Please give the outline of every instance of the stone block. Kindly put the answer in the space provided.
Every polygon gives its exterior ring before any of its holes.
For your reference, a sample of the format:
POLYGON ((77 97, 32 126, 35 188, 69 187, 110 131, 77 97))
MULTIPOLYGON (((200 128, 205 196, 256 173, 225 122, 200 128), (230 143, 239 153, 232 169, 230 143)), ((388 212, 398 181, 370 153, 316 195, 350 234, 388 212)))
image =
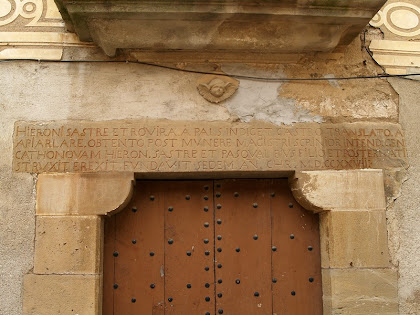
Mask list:
POLYGON ((88 173, 86 174, 40 174, 37 183, 37 200, 36 215, 104 215, 123 208, 131 198, 133 187, 134 173, 88 173))
POLYGON ((35 256, 34 261, 34 272, 38 274, 98 274, 102 271, 101 255, 103 239, 103 225, 101 217, 97 216, 38 216, 36 220, 35 256))
POLYGON ((101 276, 97 275, 43 275, 29 274, 24 277, 24 288, 23 311, 23 315, 77 315, 97 315, 102 314, 102 300, 101 302, 102 294, 101 276))
POLYGON ((381 210, 385 209, 385 203, 384 182, 382 170, 373 170, 357 170, 337 171, 333 170, 317 171, 304 171, 296 172, 295 176, 290 180, 291 188, 295 198, 299 203, 307 209, 318 212, 325 210, 381 210))
POLYGON ((330 314, 373 315, 398 314, 397 276, 397 272, 391 269, 325 269, 322 271, 324 300, 324 314, 330 314))
POLYGON ((321 259, 322 268, 343 268, 362 267, 366 268, 375 267, 389 267, 389 254, 387 242, 387 235, 385 211, 329 211, 320 214, 321 259))

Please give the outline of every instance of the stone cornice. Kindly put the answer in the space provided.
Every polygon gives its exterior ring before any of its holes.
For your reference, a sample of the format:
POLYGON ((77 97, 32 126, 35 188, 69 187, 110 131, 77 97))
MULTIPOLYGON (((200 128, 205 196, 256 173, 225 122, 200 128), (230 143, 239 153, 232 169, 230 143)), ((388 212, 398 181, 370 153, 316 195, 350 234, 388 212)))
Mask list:
POLYGON ((258 52, 269 53, 282 52, 287 53, 321 51, 330 51, 338 46, 348 44, 365 26, 386 1, 380 0, 359 1, 353 0, 342 1, 312 0, 263 1, 265 3, 250 1, 170 1, 166 0, 154 1, 124 0, 93 1, 85 0, 55 0, 68 28, 75 31, 82 41, 94 41, 109 55, 114 55, 118 49, 164 50, 207 51, 258 52))

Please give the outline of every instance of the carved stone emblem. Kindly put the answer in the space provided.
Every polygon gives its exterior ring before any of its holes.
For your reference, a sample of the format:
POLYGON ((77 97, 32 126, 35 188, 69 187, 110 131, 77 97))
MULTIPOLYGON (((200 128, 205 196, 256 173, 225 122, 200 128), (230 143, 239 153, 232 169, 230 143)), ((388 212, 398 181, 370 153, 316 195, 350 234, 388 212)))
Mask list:
POLYGON ((234 94, 237 89, 239 85, 239 81, 225 76, 209 75, 204 75, 198 82, 197 88, 200 94, 208 101, 214 103, 219 103, 225 100, 234 94))

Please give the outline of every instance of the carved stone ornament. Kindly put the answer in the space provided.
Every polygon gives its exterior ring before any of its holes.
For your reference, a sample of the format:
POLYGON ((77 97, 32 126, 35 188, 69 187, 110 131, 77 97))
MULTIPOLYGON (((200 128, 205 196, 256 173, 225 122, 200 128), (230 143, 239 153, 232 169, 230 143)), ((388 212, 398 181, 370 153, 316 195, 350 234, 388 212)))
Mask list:
POLYGON ((219 103, 225 100, 231 96, 235 93, 239 85, 239 81, 229 77, 213 75, 206 75, 198 80, 197 88, 200 94, 208 101, 214 103, 219 103))

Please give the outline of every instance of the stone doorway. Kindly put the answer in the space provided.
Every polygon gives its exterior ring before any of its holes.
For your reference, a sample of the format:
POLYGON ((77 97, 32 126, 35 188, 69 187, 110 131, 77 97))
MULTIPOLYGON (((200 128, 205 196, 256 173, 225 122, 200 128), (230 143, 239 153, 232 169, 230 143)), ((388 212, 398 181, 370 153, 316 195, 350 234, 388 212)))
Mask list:
POLYGON ((295 200, 290 191, 287 179, 228 179, 224 180, 176 181, 137 181, 132 199, 125 209, 105 220, 104 284, 103 314, 303 314, 322 314, 321 264, 318 215, 303 209, 295 200))

